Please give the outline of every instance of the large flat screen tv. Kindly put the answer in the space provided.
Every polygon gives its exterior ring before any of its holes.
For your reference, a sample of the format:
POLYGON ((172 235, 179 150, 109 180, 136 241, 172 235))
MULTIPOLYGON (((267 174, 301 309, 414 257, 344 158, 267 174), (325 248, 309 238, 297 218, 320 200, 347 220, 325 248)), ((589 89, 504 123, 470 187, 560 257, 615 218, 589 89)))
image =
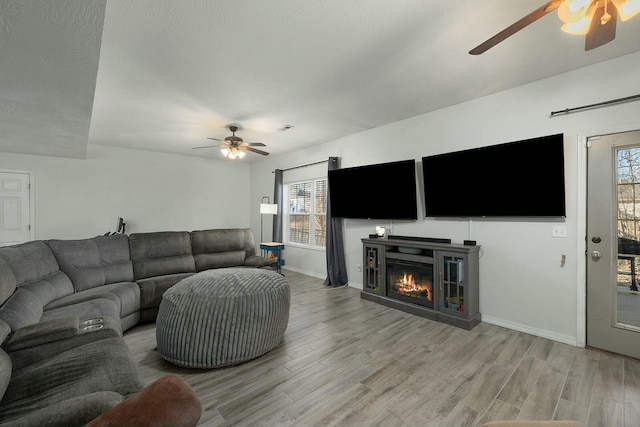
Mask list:
POLYGON ((422 158, 425 207, 425 217, 566 217, 563 134, 554 134, 525 140, 442 154, 422 158))
POLYGON ((328 172, 329 197, 331 216, 338 218, 403 220, 417 220, 417 194, 415 159, 393 162, 332 170, 328 172))

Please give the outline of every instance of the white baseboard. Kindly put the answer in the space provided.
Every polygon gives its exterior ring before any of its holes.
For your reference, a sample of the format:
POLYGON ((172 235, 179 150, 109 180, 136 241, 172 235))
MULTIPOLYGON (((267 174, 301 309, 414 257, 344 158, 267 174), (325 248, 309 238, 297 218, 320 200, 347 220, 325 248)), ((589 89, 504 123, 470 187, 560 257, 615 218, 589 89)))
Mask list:
POLYGON ((287 266, 283 268, 283 269, 306 275, 312 277, 324 280, 325 278, 326 280, 326 275, 322 275, 317 273, 315 273, 305 270, 287 266))
POLYGON ((482 314, 482 321, 491 324, 503 327, 525 333, 574 346, 578 346, 576 337, 557 333, 552 331, 538 329, 530 326, 508 321, 503 319, 493 317, 482 314))
POLYGON ((360 283, 349 281, 348 283, 349 287, 354 287, 352 288, 358 289, 362 291, 363 289, 363 285, 364 284, 360 283))
MULTIPOLYGON (((292 271, 298 273, 324 280, 326 279, 326 275, 323 275, 305 270, 287 266, 283 269, 292 271)), ((363 289, 363 285, 360 283, 354 283, 350 281, 347 284, 347 286, 355 288, 361 290, 363 289)))

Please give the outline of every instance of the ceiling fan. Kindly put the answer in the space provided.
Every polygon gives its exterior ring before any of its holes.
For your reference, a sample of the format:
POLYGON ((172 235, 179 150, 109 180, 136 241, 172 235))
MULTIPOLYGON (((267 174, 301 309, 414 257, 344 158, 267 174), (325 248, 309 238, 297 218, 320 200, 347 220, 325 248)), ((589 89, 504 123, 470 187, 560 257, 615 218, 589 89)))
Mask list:
POLYGON ((640 12, 640 0, 551 0, 514 23, 468 52, 473 55, 479 55, 556 9, 559 17, 563 22, 562 30, 571 34, 586 35, 585 42, 585 51, 591 50, 614 40, 616 31, 617 17, 620 16, 622 22, 626 21, 640 12))
POLYGON ((193 147, 193 149, 212 148, 221 147, 221 151, 224 156, 231 159, 241 158, 245 156, 245 151, 253 152, 265 156, 269 155, 269 153, 252 147, 259 146, 265 146, 265 144, 260 142, 244 142, 243 139, 235 135, 235 133, 238 129, 238 127, 234 125, 230 125, 229 128, 233 135, 225 137, 224 140, 216 138, 208 137, 208 139, 222 142, 222 144, 215 146, 210 145, 204 146, 193 147))

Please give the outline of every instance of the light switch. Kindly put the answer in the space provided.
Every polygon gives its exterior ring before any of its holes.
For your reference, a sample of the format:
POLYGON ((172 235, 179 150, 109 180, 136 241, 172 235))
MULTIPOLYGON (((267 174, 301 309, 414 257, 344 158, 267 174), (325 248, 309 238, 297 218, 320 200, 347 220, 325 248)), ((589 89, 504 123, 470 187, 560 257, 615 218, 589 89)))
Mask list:
POLYGON ((552 237, 565 238, 567 237, 567 226, 565 225, 553 225, 552 228, 552 237))

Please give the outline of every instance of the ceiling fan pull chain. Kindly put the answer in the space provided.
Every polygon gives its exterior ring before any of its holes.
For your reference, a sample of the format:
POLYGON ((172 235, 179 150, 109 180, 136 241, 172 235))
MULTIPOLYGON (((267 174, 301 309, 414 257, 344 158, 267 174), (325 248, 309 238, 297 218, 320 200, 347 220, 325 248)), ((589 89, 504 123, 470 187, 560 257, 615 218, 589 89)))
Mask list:
POLYGON ((608 9, 608 4, 609 0, 604 0, 604 12, 601 18, 601 25, 604 25, 610 21, 611 17, 611 16, 608 12, 607 7, 608 9))

